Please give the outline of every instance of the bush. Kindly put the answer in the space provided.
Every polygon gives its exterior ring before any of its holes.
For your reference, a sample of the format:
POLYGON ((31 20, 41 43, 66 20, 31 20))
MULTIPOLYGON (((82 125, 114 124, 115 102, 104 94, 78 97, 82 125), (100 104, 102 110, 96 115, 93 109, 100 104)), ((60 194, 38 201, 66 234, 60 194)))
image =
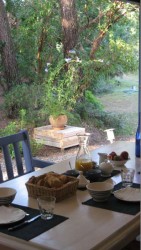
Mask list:
MULTIPOLYGON (((0 129, 0 136, 2 137, 17 133, 18 129, 18 126, 16 122, 12 122, 8 124, 8 126, 3 129, 0 129)), ((12 158, 14 157, 14 150, 13 145, 10 145, 9 147, 9 151, 12 158)))
POLYGON ((86 90, 85 93, 84 98, 77 103, 77 104, 75 109, 77 114, 78 113, 80 115, 81 119, 84 119, 85 120, 91 117, 95 117, 95 113, 98 113, 102 111, 103 110, 103 106, 98 99, 94 96, 92 92, 88 90, 86 90))
POLYGON ((16 122, 10 122, 4 129, 0 129, 0 135, 1 137, 9 135, 16 133, 17 133, 18 129, 18 126, 16 122))
POLYGON ((115 87, 115 83, 114 83, 113 79, 111 79, 107 77, 107 78, 99 76, 99 79, 98 77, 97 82, 93 89, 94 93, 98 94, 107 93, 111 93, 113 92, 115 87))
POLYGON ((33 84, 29 85, 24 83, 13 87, 5 96, 5 100, 4 104, 5 106, 6 112, 9 117, 16 118, 18 117, 19 113, 20 110, 23 109, 27 110, 27 113, 33 111, 33 110, 37 110, 40 108, 41 104, 40 100, 41 100, 43 90, 41 86, 36 84, 33 84))
POLYGON ((43 88, 41 85, 33 84, 29 85, 24 83, 24 84, 19 85, 15 86, 5 95, 5 99, 4 104, 6 115, 11 118, 19 118, 21 110, 23 110, 27 113, 24 117, 24 122, 27 126, 29 123, 32 127, 37 125, 39 123, 46 121, 46 115, 41 112, 42 105, 41 103, 43 92, 43 88))
POLYGON ((124 115, 126 114, 120 114, 105 112, 95 113, 95 118, 99 121, 100 121, 99 125, 101 126, 99 127, 103 127, 103 129, 115 128, 115 134, 118 135, 118 134, 123 135, 127 135, 132 134, 132 129, 129 125, 128 118, 129 117, 124 115))
MULTIPOLYGON (((10 122, 4 129, 0 129, 0 136, 2 137, 10 135, 17 133, 18 133, 21 128, 19 126, 20 123, 16 122, 10 122)), ((32 154, 35 156, 37 155, 38 151, 42 149, 43 145, 42 145, 38 143, 36 143, 36 141, 34 139, 30 138, 30 142, 32 154)), ((10 145, 9 149, 11 157, 14 158, 14 150, 13 145, 10 145)), ((22 155, 22 146, 20 142, 20 149, 22 155)))

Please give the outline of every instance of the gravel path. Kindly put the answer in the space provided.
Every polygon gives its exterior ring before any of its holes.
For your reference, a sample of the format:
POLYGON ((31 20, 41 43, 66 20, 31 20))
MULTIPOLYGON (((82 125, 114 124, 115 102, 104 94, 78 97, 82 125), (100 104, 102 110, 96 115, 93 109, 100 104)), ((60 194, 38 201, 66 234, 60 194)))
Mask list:
MULTIPOLYGON (((62 151, 60 149, 52 147, 46 146, 44 146, 42 150, 35 156, 38 158, 44 160, 52 161, 56 163, 70 158, 76 156, 79 148, 78 146, 73 147, 65 149, 66 150, 62 151)), ((89 143, 89 147, 88 147, 90 151, 100 147, 103 145, 108 144, 111 142, 107 141, 106 137, 103 137, 103 132, 100 132, 100 134, 97 130, 97 133, 92 133, 91 134, 90 140, 89 143), (97 137, 96 135, 97 134, 97 137)), ((4 176, 5 179, 7 179, 7 175, 6 174, 4 161, 2 157, 2 155, 0 152, 0 163, 4 176)), ((117 137, 116 140, 130 141, 134 141, 134 137, 117 137)), ((17 171, 16 169, 14 160, 13 159, 14 172, 15 176, 17 175, 17 171)))
MULTIPOLYGON (((68 159, 77 155, 77 154, 79 147, 77 146, 66 149, 63 151, 60 150, 60 149, 47 146, 44 146, 44 147, 41 152, 40 151, 36 157, 40 158, 40 159, 52 161, 57 163, 58 162, 68 159)), ((95 138, 97 137, 92 134, 90 140, 89 145, 88 147, 90 151, 100 147, 102 146, 110 143, 111 142, 107 141, 106 137, 102 139, 104 140, 96 141, 95 138)), ((131 137, 116 137, 116 140, 119 141, 133 141, 135 140, 133 136, 129 136, 131 137)))

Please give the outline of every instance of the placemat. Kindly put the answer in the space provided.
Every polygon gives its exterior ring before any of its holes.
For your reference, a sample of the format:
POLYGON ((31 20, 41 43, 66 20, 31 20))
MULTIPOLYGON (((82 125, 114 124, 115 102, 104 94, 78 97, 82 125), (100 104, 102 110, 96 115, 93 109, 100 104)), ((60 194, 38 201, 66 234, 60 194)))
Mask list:
MULTIPOLYGON (((89 181, 90 179, 90 182, 96 182, 94 181, 98 182, 102 182, 120 173, 122 171, 118 170, 113 170, 111 174, 111 176, 105 177, 101 176, 101 173, 96 175, 92 175, 88 177, 89 176, 86 176, 89 181)), ((80 188, 78 186, 78 189, 83 191, 86 190, 86 187, 80 188)))
MULTIPOLYGON (((8 228, 15 225, 19 223, 19 222, 14 223, 7 225, 0 225, 0 232, 28 241, 37 236, 48 230, 61 223, 68 219, 67 217, 62 216, 55 214, 54 213, 54 217, 50 220, 46 221, 40 218, 29 224, 25 225, 25 226, 13 231, 8 231, 8 228)), ((11 204, 14 206, 18 208, 22 209, 27 213, 31 215, 27 216, 26 216, 25 220, 30 219, 35 216, 39 214, 39 210, 30 208, 29 207, 21 206, 15 204, 11 204)))
MULTIPOLYGON (((91 206, 95 207, 109 210, 122 213, 133 215, 137 214, 140 210, 140 203, 138 202, 130 202, 122 201, 118 199, 115 198, 113 194, 112 194, 108 200, 103 202, 97 202, 92 199, 90 199, 82 203, 82 204, 91 206)), ((118 183, 120 184, 115 185, 114 191, 120 189, 122 184, 123 183, 118 183)), ((140 188, 140 185, 136 183, 134 183, 133 186, 135 188, 140 188)))
POLYGON ((104 181, 122 172, 119 170, 113 170, 110 176, 106 177, 104 177, 100 174, 96 176, 91 176, 87 178, 92 182, 95 181, 100 182, 104 181))

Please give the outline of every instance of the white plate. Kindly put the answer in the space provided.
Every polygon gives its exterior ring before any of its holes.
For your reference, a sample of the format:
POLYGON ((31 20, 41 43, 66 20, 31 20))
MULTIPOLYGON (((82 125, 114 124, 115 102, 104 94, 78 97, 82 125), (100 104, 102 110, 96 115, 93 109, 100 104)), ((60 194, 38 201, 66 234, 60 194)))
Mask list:
POLYGON ((26 213, 22 210, 21 209, 10 206, 8 207, 4 206, 0 206, 0 223, 1 225, 13 223, 21 220, 25 217, 26 213))
POLYGON ((114 192, 113 192, 115 197, 118 199, 125 201, 132 202, 140 202, 141 198, 140 193, 140 189, 138 188, 127 187, 122 189, 121 189, 114 192))

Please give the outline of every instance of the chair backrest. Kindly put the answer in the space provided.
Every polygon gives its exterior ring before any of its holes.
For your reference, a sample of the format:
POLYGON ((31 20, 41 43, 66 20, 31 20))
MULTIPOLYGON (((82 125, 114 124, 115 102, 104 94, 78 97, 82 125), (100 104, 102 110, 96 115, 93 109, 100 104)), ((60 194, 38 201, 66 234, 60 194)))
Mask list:
POLYGON ((115 139, 114 130, 114 128, 109 128, 111 129, 107 129, 103 131, 107 133, 107 140, 109 140, 111 144, 112 143, 113 143, 115 139))
MULTIPOLYGON (((15 172, 14 168, 16 167, 17 175, 20 176, 24 174, 29 172, 34 171, 34 169, 32 161, 32 155, 30 145, 29 136, 27 130, 22 130, 16 134, 14 134, 0 138, 0 148, 2 148, 3 156, 5 163, 5 169, 7 173, 7 177, 8 179, 12 179, 15 177, 14 170, 15 172), (14 157, 15 159, 14 164, 12 159, 13 158, 10 153, 9 146, 13 144, 13 148, 12 152, 14 152, 14 157), (23 164, 23 157, 25 162, 23 164)), ((2 167, 1 165, 0 174, 0 182, 3 182, 3 174, 2 167)))

